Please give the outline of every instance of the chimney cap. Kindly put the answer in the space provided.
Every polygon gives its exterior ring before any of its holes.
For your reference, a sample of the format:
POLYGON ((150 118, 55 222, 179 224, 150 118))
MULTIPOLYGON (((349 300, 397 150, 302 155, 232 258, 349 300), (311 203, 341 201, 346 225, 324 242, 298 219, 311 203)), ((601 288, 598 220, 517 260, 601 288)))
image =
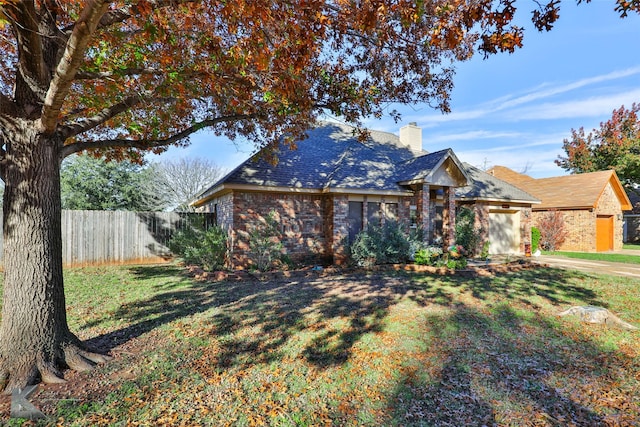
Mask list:
POLYGON ((417 122, 409 122, 408 125, 413 126, 417 126, 417 122))

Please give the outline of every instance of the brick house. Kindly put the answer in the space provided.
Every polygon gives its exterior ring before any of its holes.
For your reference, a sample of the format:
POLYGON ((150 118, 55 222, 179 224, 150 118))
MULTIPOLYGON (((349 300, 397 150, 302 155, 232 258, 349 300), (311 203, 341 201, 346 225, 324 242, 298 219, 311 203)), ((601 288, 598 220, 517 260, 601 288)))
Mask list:
MULTIPOLYGON (((298 143, 296 150, 280 150, 277 165, 270 164, 257 153, 201 194, 192 205, 201 211, 214 213, 218 224, 229 230, 232 249, 232 262, 236 267, 246 264, 249 249, 248 238, 251 230, 260 225, 269 212, 274 212, 281 228, 282 242, 291 258, 320 260, 341 264, 345 259, 345 244, 353 239, 357 233, 371 224, 383 224, 387 221, 397 221, 409 228, 421 226, 426 241, 447 245, 453 243, 456 197, 463 203, 477 204, 479 224, 488 221, 496 203, 511 214, 525 217, 537 200, 524 192, 485 173, 462 164, 450 148, 430 153, 422 151, 422 130, 413 123, 401 128, 399 137, 391 133, 371 131, 368 141, 359 141, 352 127, 334 123, 322 123, 308 132, 308 138, 298 143)), ((525 240, 529 240, 530 232, 527 221, 517 220, 517 227, 509 223, 518 235, 516 247, 511 243, 510 250, 521 251, 525 240)), ((491 229, 487 222, 486 231, 490 233, 491 229)))
POLYGON ((539 227, 540 220, 547 212, 556 210, 561 212, 568 232, 568 237, 558 250, 567 251, 596 252, 622 249, 623 242, 623 211, 631 209, 631 204, 624 189, 615 172, 611 170, 538 179, 514 171, 506 167, 496 166, 487 172, 520 188, 540 199, 541 203, 533 207, 533 225, 539 227))

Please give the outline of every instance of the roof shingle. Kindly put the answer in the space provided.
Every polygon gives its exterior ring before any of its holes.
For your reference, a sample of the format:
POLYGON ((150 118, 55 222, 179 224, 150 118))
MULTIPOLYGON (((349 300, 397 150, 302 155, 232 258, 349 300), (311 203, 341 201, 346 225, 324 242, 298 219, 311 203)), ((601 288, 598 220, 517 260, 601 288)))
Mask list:
POLYGON ((630 209, 630 203, 618 179, 613 170, 602 171, 537 179, 513 171, 505 167, 500 166, 492 168, 489 172, 495 176, 511 183, 540 199, 542 203, 534 209, 584 209, 595 208, 607 184, 611 182, 621 202, 623 210, 630 209))

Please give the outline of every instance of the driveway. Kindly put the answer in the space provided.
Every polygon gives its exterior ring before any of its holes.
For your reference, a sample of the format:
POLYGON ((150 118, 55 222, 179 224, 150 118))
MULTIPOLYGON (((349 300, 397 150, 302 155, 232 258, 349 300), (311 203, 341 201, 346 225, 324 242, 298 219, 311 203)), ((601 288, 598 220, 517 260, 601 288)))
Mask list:
MULTIPOLYGON (((640 278, 640 264, 633 264, 601 261, 578 259, 554 255, 542 255, 531 259, 535 262, 548 265, 555 268, 571 269, 589 273, 595 273, 640 278)), ((624 254, 640 256, 640 251, 627 250, 615 252, 624 254)))

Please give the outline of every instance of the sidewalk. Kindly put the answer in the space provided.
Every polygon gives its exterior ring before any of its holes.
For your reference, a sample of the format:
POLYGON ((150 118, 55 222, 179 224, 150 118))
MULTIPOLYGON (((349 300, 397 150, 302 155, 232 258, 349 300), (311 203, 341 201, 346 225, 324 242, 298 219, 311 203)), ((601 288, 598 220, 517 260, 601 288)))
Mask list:
MULTIPOLYGON (((531 257, 532 262, 556 268, 571 270, 576 270, 589 273, 593 273, 614 275, 624 277, 629 277, 640 278, 640 264, 633 264, 580 259, 570 258, 559 255, 542 255, 538 257, 531 257)), ((640 250, 622 250, 620 251, 612 251, 611 253, 640 256, 640 250)))

